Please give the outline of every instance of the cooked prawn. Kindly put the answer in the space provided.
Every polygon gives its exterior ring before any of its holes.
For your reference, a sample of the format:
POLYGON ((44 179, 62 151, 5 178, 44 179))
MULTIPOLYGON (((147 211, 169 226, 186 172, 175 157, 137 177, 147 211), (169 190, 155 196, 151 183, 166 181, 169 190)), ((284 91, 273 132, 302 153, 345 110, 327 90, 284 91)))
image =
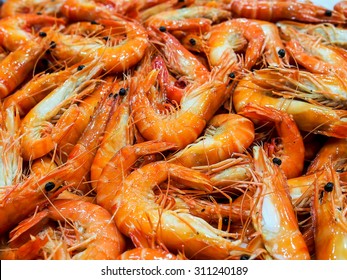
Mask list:
POLYGON ((293 1, 273 0, 269 1, 265 0, 232 0, 230 6, 231 11, 234 16, 271 21, 276 21, 285 19, 306 22, 318 23, 322 22, 339 23, 345 23, 346 19, 342 14, 334 10, 329 10, 321 6, 316 5, 309 1, 293 1))
POLYGON ((254 81, 259 86, 273 90, 278 96, 291 97, 309 102, 316 105, 319 104, 337 109, 347 108, 347 82, 335 75, 327 74, 315 74, 307 71, 294 69, 278 69, 270 68, 268 69, 261 69, 261 76, 256 75, 254 81))
POLYGON ((154 29, 159 29, 171 31, 176 30, 186 30, 202 32, 203 33, 208 31, 211 27, 212 23, 216 23, 220 21, 228 19, 230 17, 230 13, 227 11, 222 9, 204 6, 192 6, 189 7, 165 11, 159 13, 148 18, 144 23, 145 25, 153 28, 154 29))
POLYGON ((301 260, 310 259, 310 257, 307 246, 299 229, 298 223, 288 192, 286 180, 279 168, 268 159, 265 152, 261 147, 255 146, 253 149, 254 163, 257 176, 262 185, 258 187, 254 196, 254 208, 252 214, 253 225, 257 231, 261 234, 265 247, 270 254, 275 259, 294 259, 301 260))
POLYGON ((268 152, 268 156, 273 159, 278 157, 281 161, 280 166, 287 178, 297 177, 301 175, 304 167, 304 161, 305 149, 302 136, 293 118, 287 113, 270 107, 248 104, 242 108, 239 114, 256 120, 273 122, 275 125, 277 133, 279 138, 280 144, 276 144, 277 139, 273 139, 271 144, 267 144, 266 148, 268 152))
POLYGON ((59 11, 61 7, 65 0, 53 0, 55 1, 49 0, 8 0, 3 3, 1 10, 1 17, 14 16, 18 14, 33 14, 38 13, 48 15, 55 16, 59 15, 59 11))
POLYGON ((229 96, 231 87, 228 87, 229 78, 228 74, 235 68, 234 64, 230 63, 230 60, 226 59, 224 64, 214 68, 210 75, 209 80, 185 93, 178 110, 173 108, 169 114, 162 114, 156 111, 148 99, 147 94, 152 85, 154 85, 158 74, 158 70, 152 70, 145 79, 138 84, 136 93, 132 96, 131 103, 131 108, 133 112, 134 121, 136 126, 143 137, 148 140, 156 140, 170 142, 176 144, 178 149, 183 148, 197 139, 205 127, 207 122, 210 120, 221 105, 229 96))
POLYGON ((252 254, 241 247, 241 240, 231 241, 225 237, 233 235, 215 228, 203 220, 183 211, 174 211, 166 209, 155 203, 155 198, 152 189, 168 179, 172 180, 176 180, 192 187, 207 191, 211 191, 211 184, 208 179, 200 173, 187 168, 161 161, 157 161, 146 165, 134 171, 126 177, 114 198, 115 203, 113 207, 114 219, 118 228, 127 236, 137 229, 150 238, 152 238, 173 252, 183 252, 189 258, 214 258, 218 259, 237 258, 243 253, 252 254))
POLYGON ((235 51, 242 50, 247 42, 248 44, 245 56, 244 66, 246 69, 250 69, 254 66, 261 55, 264 47, 265 39, 265 35, 261 27, 257 22, 247 19, 232 19, 213 26, 210 32, 207 44, 209 48, 209 61, 212 66, 220 65, 224 57, 225 53, 227 53, 232 57, 234 62, 238 60, 235 51))
POLYGON ((58 139, 54 139, 56 133, 60 131, 54 131, 54 126, 50 121, 60 110, 62 108, 71 103, 72 98, 77 96, 78 90, 80 90, 83 83, 96 76, 100 73, 103 65, 100 63, 96 65, 95 61, 86 65, 82 70, 78 71, 78 66, 74 66, 74 75, 67 79, 62 85, 58 87, 49 94, 34 107, 29 112, 22 120, 21 128, 22 136, 21 140, 22 150, 22 155, 25 160, 31 160, 42 156, 54 149, 58 139))
POLYGON ((162 142, 146 141, 148 142, 138 143, 134 145, 127 145, 119 149, 104 167, 98 181, 96 183, 96 194, 97 203, 109 211, 111 211, 114 204, 113 198, 115 193, 118 191, 123 181, 131 172, 135 164, 141 157, 152 154, 159 153, 174 147, 176 146, 170 143, 162 142))
POLYGON ((314 234, 315 246, 315 252, 316 258, 321 260, 334 259, 347 260, 347 234, 346 205, 346 197, 340 184, 338 175, 331 165, 328 163, 326 167, 329 173, 329 181, 324 184, 315 184, 314 198, 313 202, 312 213, 314 234))
POLYGON ((0 63, 0 98, 4 98, 10 94, 30 75, 41 56, 43 52, 47 49, 49 42, 45 37, 42 41, 40 37, 40 39, 26 42, 22 45, 16 50, 8 54, 0 63))
POLYGON ((258 105, 270 107, 285 111, 293 117, 297 125, 300 130, 340 138, 345 138, 347 135, 346 131, 347 124, 346 120, 347 114, 347 110, 335 110, 329 107, 311 104, 303 101, 293 99, 292 97, 288 98, 275 96, 276 91, 272 91, 271 88, 258 86, 255 81, 259 78, 263 79, 267 79, 268 75, 260 70, 249 74, 242 78, 235 89, 232 98, 236 112, 239 112, 243 107, 249 103, 253 103, 258 105))
POLYGON ((106 26, 109 28, 117 31, 119 35, 125 35, 126 39, 115 45, 104 43, 106 41, 91 37, 86 37, 77 34, 71 35, 64 34, 60 32, 50 30, 48 34, 52 36, 52 39, 55 44, 54 48, 50 50, 50 54, 58 60, 64 61, 70 65, 82 61, 90 61, 98 57, 103 66, 103 69, 109 73, 113 73, 122 72, 137 64, 143 57, 149 45, 148 36, 147 32, 144 27, 135 21, 129 21, 123 20, 119 21, 113 20, 99 20, 98 23, 106 26))
POLYGON ((204 135, 194 143, 181 150, 168 159, 169 162, 184 165, 182 166, 190 167, 217 163, 230 157, 234 153, 242 153, 252 144, 255 136, 253 123, 248 119, 236 114, 220 114, 214 116, 207 124, 204 135))
MULTIPOLYGON (((34 39, 39 36, 38 31, 33 34, 32 30, 39 30, 45 26, 63 25, 65 23, 63 19, 50 16, 33 14, 23 14, 2 18, 0 20, 0 45, 4 47, 10 51, 14 51, 25 43, 34 39)), ((44 37, 45 36, 43 33, 39 33, 44 37)))
POLYGON ((131 122, 129 99, 129 94, 123 96, 126 87, 126 83, 118 83, 112 90, 116 92, 117 98, 117 105, 106 126, 105 130, 105 134, 96 152, 90 171, 90 177, 93 188, 96 188, 103 169, 107 164, 112 157, 123 147, 127 145, 132 145, 134 141, 134 135, 133 128, 131 122))

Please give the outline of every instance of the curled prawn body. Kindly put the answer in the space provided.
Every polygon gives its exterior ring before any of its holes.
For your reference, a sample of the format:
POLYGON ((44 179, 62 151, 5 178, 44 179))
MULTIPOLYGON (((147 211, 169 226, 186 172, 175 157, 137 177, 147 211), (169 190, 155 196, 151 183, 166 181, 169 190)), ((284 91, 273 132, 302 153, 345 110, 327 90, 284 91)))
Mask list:
POLYGON ((253 224, 256 230, 260 232, 266 249, 274 259, 295 259, 300 260, 311 259, 303 237, 300 231, 293 207, 289 196, 285 178, 277 166, 273 165, 267 157, 264 150, 260 147, 254 147, 253 151, 255 170, 258 175, 262 185, 258 187, 253 199, 255 204, 252 215, 253 224))
POLYGON ((8 0, 3 3, 1 10, 1 17, 14 16, 18 14, 33 14, 38 13, 55 16, 55 15, 59 14, 59 11, 64 1, 65 0, 57 0, 53 1, 49 0, 8 0))
POLYGON ((222 9, 210 7, 198 6, 194 6, 190 7, 184 8, 174 10, 164 11, 150 17, 144 22, 145 25, 156 29, 163 27, 169 31, 177 30, 196 31, 204 33, 210 30, 212 22, 216 22, 224 20, 230 17, 230 13, 222 9))
POLYGON ((144 156, 161 152, 176 147, 173 144, 164 142, 147 141, 133 145, 126 145, 120 148, 107 163, 102 170, 102 171, 97 182, 95 182, 96 186, 96 194, 97 203, 106 209, 111 212, 114 204, 114 195, 119 189, 123 181, 130 173, 135 164, 140 158, 144 156))
POLYGON ((159 71, 153 70, 148 74, 147 78, 138 85, 137 91, 131 99, 131 108, 133 112, 134 121, 141 134, 146 140, 156 140, 176 143, 178 150, 193 142, 198 138, 208 122, 221 105, 228 97, 230 93, 230 87, 228 87, 229 74, 234 68, 234 64, 228 62, 231 60, 224 60, 225 64, 212 70, 209 80, 194 88, 184 94, 179 109, 172 109, 172 112, 165 114, 156 111, 147 96, 148 91, 155 82, 159 71))
POLYGON ((209 57, 211 65, 215 66, 220 64, 224 58, 225 53, 227 53, 232 57, 234 62, 238 60, 235 51, 243 49, 244 45, 248 43, 246 52, 244 65, 246 69, 250 69, 257 61, 261 55, 264 47, 265 35, 261 27, 257 22, 247 19, 232 19, 213 26, 210 32, 207 44, 210 50, 209 53, 209 57))
POLYGON ((114 259, 125 250, 125 243, 124 239, 113 222, 110 214, 103 208, 95 204, 83 201, 59 199, 54 201, 52 205, 33 216, 21 222, 11 233, 11 241, 13 243, 17 239, 25 240, 25 234, 30 233, 30 227, 37 225, 41 225, 40 230, 49 220, 71 225, 74 229, 77 237, 73 246, 74 250, 67 250, 71 258, 77 260, 110 260, 114 259))
POLYGON ((280 159, 281 163, 280 167, 283 171, 287 178, 297 177, 301 175, 304 167, 304 160, 305 148, 301 134, 293 118, 285 112, 270 107, 248 104, 238 113, 242 115, 254 119, 264 121, 269 121, 274 123, 281 142, 280 147, 271 147, 271 144, 267 145, 268 151, 275 150, 272 156, 280 159))
POLYGON ((312 212, 315 246, 316 259, 347 260, 347 231, 346 208, 346 196, 341 188, 338 175, 331 165, 327 165, 326 168, 329 173, 329 181, 324 184, 315 184, 312 212))
POLYGON ((197 166, 217 163, 230 157, 234 153, 240 153, 245 151, 250 146, 254 139, 254 126, 251 121, 237 114, 222 114, 216 115, 208 122, 205 132, 205 135, 194 143, 189 145, 184 149, 173 155, 168 161, 178 164, 181 164, 187 167, 197 166))
POLYGON ((32 34, 32 28, 36 27, 39 31, 42 26, 51 26, 65 24, 64 20, 55 17, 43 15, 29 14, 21 14, 23 15, 18 15, 4 18, 0 19, 0 45, 4 46, 7 50, 11 51, 15 51, 19 47, 25 43, 33 39, 38 36, 32 34))
POLYGON ((334 10, 332 11, 320 6, 318 6, 309 1, 293 1, 273 0, 269 1, 263 0, 259 0, 255 1, 251 0, 235 0, 231 2, 230 7, 233 16, 272 21, 284 20, 284 19, 316 23, 322 22, 339 23, 345 23, 346 20, 344 15, 334 10))
POLYGON ((344 57, 344 56, 333 47, 317 41, 317 39, 308 34, 302 33, 289 26, 281 25, 281 31, 290 39, 286 44, 286 49, 296 62, 313 73, 317 73, 335 75, 341 79, 346 79, 347 75, 346 72, 347 66, 347 62, 344 57))
MULTIPOLYGON (((71 102, 72 97, 77 96, 77 91, 84 82, 94 77, 101 72, 102 64, 96 64, 92 62, 80 71, 76 71, 73 76, 68 79, 60 86, 50 93, 33 108, 29 112, 23 119, 21 124, 22 138, 21 144, 22 146, 22 155, 25 160, 34 159, 43 156, 52 150, 55 146, 54 133, 55 135, 54 126, 49 122, 61 109, 71 102)), ((75 66, 74 69, 79 68, 75 66)))
POLYGON ((235 257, 239 257, 245 250, 240 247, 240 240, 232 241, 226 238, 227 233, 213 227, 203 220, 190 214, 176 210, 168 210, 163 208, 155 202, 155 196, 152 189, 169 178, 193 187, 208 191, 211 187, 209 180, 199 172, 187 168, 161 161, 157 161, 146 165, 132 172, 123 182, 121 187, 115 196, 115 203, 112 213, 114 213, 115 221, 120 231, 129 236, 133 231, 140 230, 147 236, 155 240, 170 250, 179 251, 183 252, 188 258, 217 258, 222 259, 235 257))
POLYGON ((347 124, 346 120, 347 112, 346 110, 337 110, 324 106, 312 104, 291 98, 281 97, 276 96, 271 88, 258 85, 256 81, 260 78, 264 80, 268 77, 267 73, 260 70, 252 73, 242 78, 235 89, 232 97, 236 112, 239 112, 243 107, 249 103, 253 103, 258 105, 271 107, 276 109, 285 111, 292 116, 300 130, 340 138, 345 138, 347 134, 346 131, 347 124))
POLYGON ((68 63, 76 63, 79 61, 90 61, 98 57, 103 66, 103 69, 110 73, 116 73, 124 71, 137 64, 143 57, 149 45, 148 36, 147 32, 144 27, 135 21, 130 21, 122 20, 118 21, 114 20, 99 20, 98 23, 107 26, 112 30, 116 30, 121 35, 126 35, 126 39, 115 45, 104 43, 106 42, 96 38, 90 37, 84 37, 78 34, 68 35, 59 32, 49 31, 52 35, 52 40, 56 43, 55 48, 50 51, 51 55, 59 60, 65 61, 68 63))
POLYGON ((204 82, 208 79, 210 73, 208 69, 190 52, 177 40, 174 36, 167 32, 154 31, 154 35, 152 40, 157 40, 161 42, 157 45, 162 49, 166 62, 166 64, 172 72, 178 75, 180 79, 185 81, 189 84, 198 85, 204 82))
POLYGON ((41 73, 36 75, 27 83, 22 87, 9 96, 4 100, 4 105, 6 108, 12 106, 17 106, 20 116, 23 117, 39 102, 47 95, 66 80, 73 74, 72 67, 67 69, 52 73, 41 73))

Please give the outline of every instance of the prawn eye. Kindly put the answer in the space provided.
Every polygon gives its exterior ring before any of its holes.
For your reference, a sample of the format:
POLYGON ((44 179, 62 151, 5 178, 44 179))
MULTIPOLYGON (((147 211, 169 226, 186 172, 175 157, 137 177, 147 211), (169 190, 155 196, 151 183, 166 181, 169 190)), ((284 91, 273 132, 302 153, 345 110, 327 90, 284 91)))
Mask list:
POLYGON ((194 45, 192 46, 196 45, 196 40, 193 38, 192 37, 189 41, 191 45, 194 45))
POLYGON ((109 38, 108 36, 104 36, 103 38, 106 42, 107 40, 108 42, 109 38))
POLYGON ((94 19, 93 21, 92 19, 91 24, 95 25, 98 24, 94 19))
POLYGON ((324 190, 327 192, 332 192, 334 185, 332 182, 328 182, 324 187, 324 190))
POLYGON ((228 75, 230 79, 234 79, 235 77, 235 73, 233 72, 228 75))
POLYGON ((232 222, 228 217, 224 217, 222 220, 223 225, 228 225, 232 223, 232 222))
POLYGON ((54 189, 55 187, 55 186, 54 182, 47 182, 45 185, 45 191, 48 192, 54 189))
POLYGON ((79 65, 77 68, 78 71, 80 71, 84 69, 85 67, 85 65, 79 65))
POLYGON ((56 43, 53 41, 51 41, 50 44, 50 48, 54 49, 56 47, 56 43))
POLYGON ((278 165, 279 167, 282 163, 281 159, 274 157, 276 158, 272 158, 274 159, 272 160, 274 164, 278 165))
POLYGON ((42 12, 38 12, 35 14, 39 15, 42 15, 42 12))
POLYGON ((278 54, 280 58, 284 58, 285 54, 286 53, 284 49, 280 49, 278 52, 278 54))
POLYGON ((48 36, 47 35, 47 33, 42 31, 41 32, 40 31, 38 35, 43 38, 44 37, 48 36))
POLYGON ((125 88, 121 88, 119 91, 119 95, 122 96, 124 96, 126 93, 126 89, 125 88))
POLYGON ((332 11, 330 10, 326 10, 325 12, 325 16, 330 17, 332 16, 332 11))
POLYGON ((160 26, 159 29, 159 31, 164 32, 166 31, 166 27, 164 26, 160 26))
POLYGON ((249 260, 250 256, 246 254, 244 254, 240 256, 240 260, 249 260))

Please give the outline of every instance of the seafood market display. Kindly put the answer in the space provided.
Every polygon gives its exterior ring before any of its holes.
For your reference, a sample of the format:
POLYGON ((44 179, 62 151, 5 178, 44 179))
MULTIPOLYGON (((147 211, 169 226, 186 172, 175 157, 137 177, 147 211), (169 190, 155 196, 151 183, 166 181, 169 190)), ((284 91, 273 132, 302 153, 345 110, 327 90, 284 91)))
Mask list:
POLYGON ((0 7, 0 259, 15 260, 150 260, 187 260, 194 259, 245 260, 330 260, 347 259, 347 1, 340 1, 331 9, 303 0, 96 0, 6 0, 0 7))

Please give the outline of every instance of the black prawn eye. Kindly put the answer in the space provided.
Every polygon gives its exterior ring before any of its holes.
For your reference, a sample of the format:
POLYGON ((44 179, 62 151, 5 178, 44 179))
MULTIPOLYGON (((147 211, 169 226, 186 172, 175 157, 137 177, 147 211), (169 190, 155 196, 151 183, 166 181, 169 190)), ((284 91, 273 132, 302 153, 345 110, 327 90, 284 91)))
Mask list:
POLYGON ((119 93, 120 96, 124 96, 126 93, 126 89, 124 88, 120 88, 119 93))
POLYGON ((332 16, 332 11, 330 10, 326 10, 325 12, 325 16, 330 17, 332 16))
POLYGON ((194 38, 190 38, 192 39, 189 39, 189 41, 192 46, 196 45, 196 40, 194 38))
POLYGON ((240 260, 249 260, 250 256, 246 254, 244 254, 240 256, 240 260))
POLYGON ((166 27, 164 26, 160 26, 159 29, 159 31, 164 32, 166 31, 166 27))
POLYGON ((334 184, 332 182, 328 182, 324 187, 324 190, 327 192, 332 192, 334 187, 334 184))
POLYGON ((272 158, 274 159, 272 160, 274 164, 278 165, 279 167, 282 163, 281 159, 274 157, 276 158, 272 158))
POLYGON ((284 57, 286 53, 284 49, 280 49, 278 52, 279 57, 282 58, 284 57))
POLYGON ((53 182, 47 182, 45 185, 45 191, 48 192, 54 189, 55 187, 55 183, 53 182))
POLYGON ((79 65, 77 68, 78 71, 80 71, 84 69, 85 67, 85 65, 79 65))

